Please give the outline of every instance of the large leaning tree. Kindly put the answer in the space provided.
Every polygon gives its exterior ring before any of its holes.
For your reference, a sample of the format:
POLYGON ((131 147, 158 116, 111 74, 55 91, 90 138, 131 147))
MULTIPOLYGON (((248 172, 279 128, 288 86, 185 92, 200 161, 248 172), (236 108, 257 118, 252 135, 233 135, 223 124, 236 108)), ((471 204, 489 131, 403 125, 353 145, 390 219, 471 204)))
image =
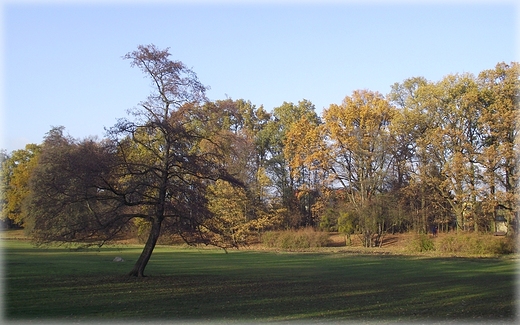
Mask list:
POLYGON ((181 62, 170 60, 168 49, 162 51, 153 45, 147 45, 127 54, 122 58, 130 60, 132 66, 140 69, 151 81, 152 91, 147 99, 128 112, 131 118, 120 119, 117 124, 108 130, 108 139, 98 142, 87 140, 80 142, 67 138, 57 130, 50 131, 44 143, 39 165, 33 178, 33 194, 28 203, 32 223, 31 228, 35 237, 41 241, 80 242, 102 243, 106 240, 115 238, 135 219, 141 220, 148 226, 149 234, 142 252, 129 275, 141 277, 162 231, 179 235, 188 242, 209 242, 214 228, 211 223, 212 213, 208 207, 207 188, 218 180, 241 185, 227 170, 226 162, 233 155, 232 148, 220 139, 221 134, 205 127, 212 124, 208 119, 212 118, 201 109, 203 103, 207 100, 205 96, 206 87, 200 83, 195 73, 181 62))

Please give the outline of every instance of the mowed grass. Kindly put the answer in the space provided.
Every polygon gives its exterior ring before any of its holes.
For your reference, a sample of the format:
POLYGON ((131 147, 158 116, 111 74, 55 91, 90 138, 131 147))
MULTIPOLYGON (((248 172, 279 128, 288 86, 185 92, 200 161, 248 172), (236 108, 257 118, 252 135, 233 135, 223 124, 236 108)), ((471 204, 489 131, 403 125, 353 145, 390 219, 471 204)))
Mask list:
POLYGON ((225 253, 221 250, 174 247, 157 247, 146 270, 147 278, 135 278, 126 276, 141 251, 139 246, 107 247, 100 250, 72 251, 62 248, 35 249, 28 242, 14 241, 3 241, 4 277, 4 317, 8 320, 45 320, 86 321, 119 320, 147 321, 170 320, 230 321, 341 320, 405 320, 409 321, 426 320, 493 320, 514 321, 517 317, 516 304, 516 261, 509 259, 480 259, 361 255, 322 252, 302 253, 283 253, 242 250, 225 253), (116 255, 124 258, 125 262, 112 262, 116 255))

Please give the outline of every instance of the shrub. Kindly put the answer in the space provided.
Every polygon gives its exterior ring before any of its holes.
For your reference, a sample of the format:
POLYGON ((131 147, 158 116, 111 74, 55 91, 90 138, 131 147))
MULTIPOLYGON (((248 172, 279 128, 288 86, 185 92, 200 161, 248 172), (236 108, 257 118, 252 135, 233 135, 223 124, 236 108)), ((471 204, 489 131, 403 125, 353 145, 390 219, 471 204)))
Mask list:
POLYGON ((278 238, 278 233, 280 232, 270 231, 266 231, 268 232, 264 232, 261 237, 261 240, 264 246, 269 247, 274 247, 276 246, 276 242, 278 238))
POLYGON ((515 242, 513 238, 509 237, 499 237, 487 235, 482 235, 471 233, 473 234, 449 234, 439 240, 438 251, 446 253, 455 253, 471 255, 498 255, 514 253, 515 251, 515 242))
POLYGON ((299 230, 273 231, 265 232, 262 236, 262 242, 266 247, 273 248, 277 248, 287 250, 297 250, 327 246, 328 242, 328 233, 316 231, 311 228, 299 230))
POLYGON ((439 240, 438 249, 440 252, 449 253, 461 252, 463 250, 463 246, 461 240, 455 235, 449 234, 439 240))
POLYGON ((419 234, 412 240, 408 247, 410 251, 415 252, 420 252, 431 251, 435 250, 435 246, 433 241, 428 235, 424 234, 419 234))
POLYGON ((512 237, 507 237, 502 240, 497 241, 498 244, 494 247, 496 255, 497 254, 511 254, 516 252, 517 243, 516 243, 514 238, 512 237))

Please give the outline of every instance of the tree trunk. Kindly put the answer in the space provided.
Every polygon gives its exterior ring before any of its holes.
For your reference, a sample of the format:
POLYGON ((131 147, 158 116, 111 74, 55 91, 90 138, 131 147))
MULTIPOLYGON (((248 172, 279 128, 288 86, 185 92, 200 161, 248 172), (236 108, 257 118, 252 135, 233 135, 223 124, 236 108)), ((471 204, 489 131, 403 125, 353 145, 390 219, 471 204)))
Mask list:
POLYGON ((162 218, 154 218, 152 224, 152 225, 147 241, 139 258, 135 264, 132 270, 128 275, 133 276, 140 277, 144 277, 144 270, 151 256, 156 244, 160 234, 161 226, 162 222, 162 218))

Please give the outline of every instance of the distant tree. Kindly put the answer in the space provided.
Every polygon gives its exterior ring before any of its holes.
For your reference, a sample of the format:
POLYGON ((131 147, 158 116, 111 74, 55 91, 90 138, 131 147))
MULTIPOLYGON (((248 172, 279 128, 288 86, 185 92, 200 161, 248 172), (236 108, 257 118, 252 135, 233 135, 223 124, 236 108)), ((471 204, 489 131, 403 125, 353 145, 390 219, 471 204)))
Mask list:
POLYGON ((483 71, 479 74, 477 79, 480 89, 480 98, 483 107, 479 122, 483 139, 483 143, 479 161, 483 167, 483 178, 485 186, 484 197, 484 208, 487 214, 494 216, 495 210, 499 207, 509 211, 511 225, 519 222, 512 217, 518 214, 518 159, 519 110, 520 96, 520 64, 513 62, 509 64, 498 63, 495 68, 483 71))
POLYGON ((514 220, 517 198, 516 192, 517 176, 518 128, 519 71, 517 63, 498 63, 494 69, 482 71, 477 77, 470 74, 448 75, 438 82, 430 82, 422 78, 411 78, 393 86, 389 97, 401 112, 391 125, 399 135, 396 157, 401 157, 403 174, 409 178, 401 192, 401 197, 410 209, 410 214, 419 217, 413 223, 426 232, 430 224, 449 224, 459 229, 473 229, 477 231, 489 229, 497 207, 507 210, 514 220))
POLYGON ((428 88, 429 82, 422 77, 413 77, 405 80, 401 83, 395 83, 388 97, 391 104, 395 105, 398 111, 390 127, 395 138, 396 147, 394 149, 394 190, 399 197, 398 202, 407 213, 411 225, 418 231, 427 231, 428 225, 428 220, 431 216, 430 203, 436 191, 432 190, 431 185, 421 176, 425 163, 421 163, 418 157, 418 140, 424 135, 430 124, 428 117, 424 112, 424 106, 422 100, 424 94, 428 88))
POLYGON ((347 96, 341 105, 334 104, 324 111, 323 116, 326 140, 330 147, 330 153, 326 156, 323 165, 331 173, 334 186, 344 188, 348 202, 349 208, 357 217, 365 246, 371 246, 373 234, 381 237, 384 226, 384 217, 382 199, 380 195, 388 190, 391 173, 391 167, 394 161, 393 148, 395 148, 394 138, 390 132, 390 125, 396 113, 395 109, 381 94, 365 90, 353 92, 352 96, 347 96))
POLYGON ((2 187, 0 194, 2 197, 1 218, 9 224, 23 227, 25 224, 22 211, 24 201, 29 193, 29 180, 35 167, 36 167, 41 147, 35 144, 27 144, 24 149, 15 150, 9 155, 6 154, 1 161, 2 171, 1 179, 2 183, 2 187))
POLYGON ((274 226, 273 214, 269 212, 269 205, 265 198, 265 189, 269 187, 269 181, 262 166, 262 143, 255 137, 267 121, 270 115, 266 114, 260 106, 259 110, 249 102, 242 100, 234 101, 229 99, 205 103, 202 107, 202 115, 211 119, 192 123, 200 123, 200 127, 211 137, 213 141, 204 141, 204 149, 209 152, 216 151, 225 153, 222 157, 227 170, 231 174, 243 184, 248 184, 247 188, 237 188, 226 182, 220 180, 209 186, 207 195, 209 207, 214 216, 207 226, 212 228, 212 234, 207 233, 213 243, 222 247, 237 247, 257 238, 261 229, 274 226))
POLYGON ((298 193, 297 189, 305 182, 303 175, 292 173, 288 158, 285 156, 284 149, 286 142, 288 133, 293 125, 304 117, 312 123, 319 124, 320 119, 316 113, 314 104, 308 100, 304 99, 297 104, 285 102, 279 107, 274 108, 272 118, 266 125, 259 136, 264 138, 268 144, 268 158, 265 164, 265 169, 267 174, 271 180, 273 187, 272 191, 278 199, 278 203, 282 209, 286 211, 285 216, 285 226, 289 228, 296 228, 302 226, 309 226, 313 225, 312 214, 310 208, 314 199, 306 195, 301 197, 302 192, 298 193))
POLYGON ((477 162, 481 141, 478 120, 482 110, 479 98, 478 88, 474 77, 468 73, 463 75, 449 75, 436 83, 430 83, 422 86, 419 100, 421 104, 420 109, 427 126, 417 139, 417 160, 420 164, 416 167, 422 181, 415 184, 423 184, 431 188, 448 203, 455 218, 456 228, 462 230, 474 225, 475 211, 477 199, 477 191, 481 187, 480 180, 477 176, 478 170, 477 162), (469 222, 470 215, 474 221, 469 222))
POLYGON ((6 190, 8 186, 9 180, 9 176, 10 172, 7 168, 7 161, 9 157, 6 150, 2 149, 0 151, 0 228, 8 228, 12 227, 12 220, 6 216, 5 208, 6 202, 7 204, 6 197, 6 190))
MULTIPOLYGON (((327 209, 324 200, 319 198, 326 196, 325 192, 329 184, 327 179, 328 171, 323 168, 323 164, 329 157, 330 151, 324 139, 324 128, 320 127, 320 121, 316 119, 306 116, 302 116, 299 121, 292 123, 286 133, 284 144, 283 152, 288 164, 296 193, 296 197, 301 207, 301 214, 305 216, 306 226, 314 226, 318 224, 318 215, 327 209)), ((330 222, 321 219, 322 226, 330 222)))
POLYGON ((207 195, 209 209, 214 215, 206 224, 208 231, 208 236, 213 244, 223 248, 239 247, 246 245, 259 239, 260 231, 277 226, 279 222, 272 213, 267 213, 250 206, 252 202, 250 197, 245 189, 230 185, 232 184, 220 180, 208 187, 207 195))

